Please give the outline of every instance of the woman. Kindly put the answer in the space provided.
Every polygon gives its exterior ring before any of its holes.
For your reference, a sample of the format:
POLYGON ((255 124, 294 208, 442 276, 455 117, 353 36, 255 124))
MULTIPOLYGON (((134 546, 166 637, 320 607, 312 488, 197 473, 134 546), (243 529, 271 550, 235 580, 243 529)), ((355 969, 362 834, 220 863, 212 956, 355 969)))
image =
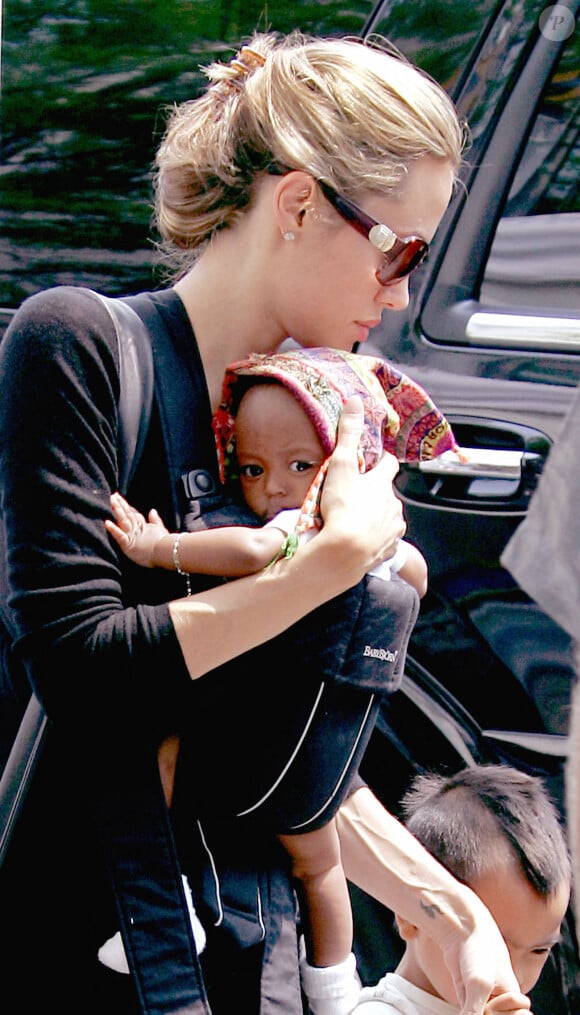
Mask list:
MULTIPOLYGON (((424 255, 450 198, 465 136, 445 92, 401 59, 359 42, 281 38, 259 34, 228 64, 211 66, 206 95, 173 111, 155 163, 156 218, 165 256, 176 272, 160 308, 186 341, 198 347, 207 385, 207 415, 218 406, 225 366, 254 352, 274 351, 289 335, 301 345, 347 349, 364 340, 384 312, 406 306, 408 274, 424 255)), ((2 351, 2 473, 13 604, 20 631, 18 650, 54 724, 70 732, 88 707, 94 719, 94 738, 83 728, 85 761, 104 779, 99 742, 117 743, 132 729, 134 747, 124 755, 127 784, 150 743, 172 731, 185 706, 197 702, 200 725, 213 721, 202 708, 205 674, 274 637, 318 607, 356 585, 375 563, 392 555, 405 527, 391 484, 397 464, 388 456, 368 474, 358 474, 356 450, 362 423, 358 402, 346 404, 324 489, 322 533, 295 556, 263 572, 185 598, 174 574, 123 570, 104 529, 111 492, 117 488, 116 432, 119 371, 111 324, 89 293, 59 288, 26 301, 13 322, 2 351)), ((491 918, 469 890, 455 883, 381 807, 366 787, 355 790, 338 817, 345 868, 352 880, 442 940, 465 1012, 480 1014, 490 992, 514 991, 522 1012, 530 1006, 518 991, 505 948, 491 918)), ((225 931, 221 910, 201 959, 212 1012, 300 1012, 296 947, 279 920, 274 935, 245 938, 235 919, 225 931), (273 977, 265 970, 274 937, 281 964, 273 977)), ((158 424, 153 416, 143 457, 128 496, 142 511, 154 499, 163 518, 170 499, 158 424)), ((225 878, 245 853, 259 869, 270 870, 275 862, 256 842, 242 841, 229 828, 213 845, 221 849, 225 878)), ((53 996, 63 1009, 63 991, 53 957, 42 982, 42 1002, 53 996)), ((96 943, 103 939, 103 929, 83 898, 83 919, 96 943)), ((268 923, 276 904, 271 891, 268 904, 261 895, 258 924, 268 923)), ((66 979, 84 963, 79 943, 76 961, 68 957, 66 979)), ((118 998, 123 978, 112 974, 111 994, 118 998)), ((74 979, 87 1012, 86 980, 74 979)), ((120 1009, 128 1013, 134 1000, 125 998, 120 1009)), ((101 986, 92 989, 102 1006, 101 986)))

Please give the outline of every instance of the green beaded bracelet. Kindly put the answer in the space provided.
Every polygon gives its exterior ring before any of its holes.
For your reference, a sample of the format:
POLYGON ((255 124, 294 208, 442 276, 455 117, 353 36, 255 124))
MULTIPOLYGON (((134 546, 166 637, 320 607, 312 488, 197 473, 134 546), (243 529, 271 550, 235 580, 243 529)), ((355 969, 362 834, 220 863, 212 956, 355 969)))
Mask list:
POLYGON ((295 554, 299 546, 299 538, 296 533, 288 534, 283 541, 280 549, 270 562, 265 566, 264 570, 268 570, 270 568, 281 559, 289 559, 295 554))

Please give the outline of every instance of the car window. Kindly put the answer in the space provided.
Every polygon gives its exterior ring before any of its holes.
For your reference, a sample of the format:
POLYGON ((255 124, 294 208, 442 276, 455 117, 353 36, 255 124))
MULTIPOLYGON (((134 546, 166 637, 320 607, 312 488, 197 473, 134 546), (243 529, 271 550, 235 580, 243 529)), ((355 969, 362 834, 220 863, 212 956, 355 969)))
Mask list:
POLYGON ((508 308, 518 305, 580 310, 580 197, 578 183, 580 176, 580 34, 576 30, 569 39, 554 73, 544 93, 497 228, 483 278, 480 296, 482 305, 508 308))
MULTIPOLYGON (((463 0, 424 1, 416 5, 397 1, 385 5, 386 11, 372 27, 391 38, 403 53, 445 85, 469 123, 472 140, 465 177, 471 184, 480 166, 491 183, 487 201, 474 210, 468 223, 464 215, 452 240, 449 267, 434 280, 438 292, 421 315, 422 333, 427 340, 442 345, 489 345, 542 348, 544 315, 538 315, 538 331, 530 332, 529 317, 543 308, 546 315, 568 318, 563 329, 551 328, 545 349, 577 353, 580 348, 574 316, 580 307, 580 201, 578 191, 580 161, 580 34, 572 12, 561 5, 543 8, 533 0, 501 5, 483 0, 468 7, 463 0), (528 100, 520 103, 518 119, 501 118, 510 98, 530 69, 528 100), (522 335, 516 335, 512 327, 504 333, 503 322, 491 324, 491 314, 522 314, 522 335), (559 59, 538 85, 543 65, 554 62, 550 52, 536 55, 539 40, 559 59), (464 309, 455 315, 449 308, 460 296, 464 309), (468 317, 482 310, 477 320, 467 324, 468 317)), ((475 209, 472 191, 466 201, 475 209)))
POLYGON ((367 27, 369 31, 387 37, 410 60, 431 75, 453 95, 456 91, 470 54, 482 29, 497 5, 497 0, 423 0, 419 3, 410 3, 406 0, 392 0, 379 6, 376 15, 367 27))

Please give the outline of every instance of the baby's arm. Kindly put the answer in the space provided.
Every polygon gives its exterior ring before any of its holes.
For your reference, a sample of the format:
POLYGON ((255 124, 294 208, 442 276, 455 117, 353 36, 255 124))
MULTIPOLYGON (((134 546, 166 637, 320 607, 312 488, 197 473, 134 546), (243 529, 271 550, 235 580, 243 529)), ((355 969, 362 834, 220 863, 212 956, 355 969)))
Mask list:
POLYGON ((426 593, 428 585, 428 569, 425 559, 417 547, 405 540, 401 540, 394 558, 387 562, 391 564, 391 570, 396 573, 415 588, 419 596, 423 597, 426 593), (397 558, 402 558, 401 563, 397 563, 397 558))
MULTIPOLYGON (((243 526, 230 526, 179 534, 179 564, 182 570, 191 573, 236 577, 251 574, 266 566, 280 551, 286 535, 279 527, 255 528, 243 526)), ((107 530, 123 552, 135 563, 147 567, 159 567, 171 570, 176 569, 174 548, 177 534, 168 531, 155 509, 151 510, 147 519, 127 502, 118 492, 110 497, 114 520, 105 520, 107 530)))

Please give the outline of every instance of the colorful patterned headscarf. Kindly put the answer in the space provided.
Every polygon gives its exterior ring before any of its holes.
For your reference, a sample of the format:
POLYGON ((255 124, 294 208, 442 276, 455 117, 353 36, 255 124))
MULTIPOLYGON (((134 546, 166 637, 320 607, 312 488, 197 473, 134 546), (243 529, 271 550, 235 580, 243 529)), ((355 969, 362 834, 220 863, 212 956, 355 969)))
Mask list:
MULTIPOLYGON (((227 483, 235 471, 235 418, 241 397, 255 380, 268 378, 286 387, 303 407, 319 436, 326 457, 330 456, 335 447, 338 423, 345 400, 353 394, 361 397, 364 409, 364 427, 359 450, 360 471, 371 469, 386 450, 402 462, 429 460, 449 450, 457 451, 458 447, 450 425, 422 387, 385 361, 375 357, 324 348, 310 348, 272 354, 256 354, 229 366, 225 375, 220 406, 214 417, 213 424, 222 482, 227 483)), ((320 489, 326 466, 325 462, 311 488, 304 505, 311 517, 315 517, 320 489)))

